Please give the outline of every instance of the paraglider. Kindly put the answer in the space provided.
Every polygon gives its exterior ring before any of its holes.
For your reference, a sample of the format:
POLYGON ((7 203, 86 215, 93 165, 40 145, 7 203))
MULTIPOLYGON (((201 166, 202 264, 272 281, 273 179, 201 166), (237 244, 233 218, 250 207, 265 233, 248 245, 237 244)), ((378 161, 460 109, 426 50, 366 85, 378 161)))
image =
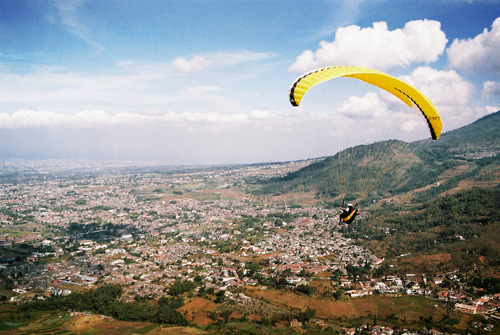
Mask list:
POLYGON ((436 141, 439 137, 442 129, 442 120, 436 108, 430 100, 421 92, 413 86, 385 73, 375 70, 367 68, 355 66, 331 66, 318 69, 303 75, 294 82, 290 90, 290 101, 293 106, 299 106, 302 99, 309 89, 322 82, 339 77, 348 77, 361 80, 390 92, 412 108, 420 112, 427 122, 432 139, 436 141))
POLYGON ((341 212, 339 216, 339 224, 345 223, 348 224, 352 223, 359 212, 357 208, 357 203, 353 206, 350 202, 347 207, 348 208, 342 208, 344 207, 340 206, 341 212))
MULTIPOLYGON (((342 65, 340 66, 332 66, 320 68, 305 74, 298 78, 292 85, 289 93, 290 103, 294 106, 299 106, 304 95, 314 86, 328 80, 340 77, 346 77, 358 79, 387 91, 403 101, 405 104, 419 112, 425 118, 432 139, 437 140, 441 134, 442 128, 442 121, 439 113, 434 105, 421 91, 409 84, 388 74, 375 70, 363 67, 342 65)), ((356 205, 349 204, 347 208, 340 206, 341 212, 339 219, 339 224, 344 223, 352 223, 359 212, 356 205)), ((342 200, 346 191, 341 189, 342 200)), ((341 172, 338 177, 342 178, 345 174, 341 172)), ((340 169, 343 166, 342 161, 339 162, 340 169)), ((341 180, 338 185, 347 183, 341 180)), ((341 158, 342 154, 337 157, 341 158)))

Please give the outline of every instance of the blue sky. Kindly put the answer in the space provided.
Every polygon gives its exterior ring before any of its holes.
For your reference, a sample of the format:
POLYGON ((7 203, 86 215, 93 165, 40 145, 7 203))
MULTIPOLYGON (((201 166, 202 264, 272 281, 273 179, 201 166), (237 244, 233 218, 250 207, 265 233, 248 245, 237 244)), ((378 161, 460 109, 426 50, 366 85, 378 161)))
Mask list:
POLYGON ((425 124, 417 113, 384 92, 356 80, 343 78, 315 86, 304 98, 300 108, 293 108, 288 101, 288 90, 296 77, 317 67, 340 64, 365 66, 389 73, 413 84, 432 100, 441 114, 445 131, 455 129, 500 109, 500 1, 449 0, 429 1, 362 0, 354 1, 133 1, 64 1, 6 0, 0 2, 0 157, 43 158, 74 158, 155 162, 165 164, 214 164, 288 161, 330 155, 347 146, 391 138, 415 140, 429 137, 425 124))

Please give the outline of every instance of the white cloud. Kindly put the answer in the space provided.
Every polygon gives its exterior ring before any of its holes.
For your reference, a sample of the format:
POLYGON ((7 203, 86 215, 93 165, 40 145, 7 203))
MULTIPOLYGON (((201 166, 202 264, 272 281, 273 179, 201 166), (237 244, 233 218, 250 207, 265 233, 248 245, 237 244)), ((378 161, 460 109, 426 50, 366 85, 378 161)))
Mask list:
POLYGON ((142 124, 146 122, 154 122, 158 117, 128 113, 120 113, 112 115, 102 111, 86 111, 75 114, 66 114, 49 111, 27 110, 23 110, 10 114, 4 113, 0 113, 0 128, 8 129, 31 128, 61 127, 82 128, 115 125, 133 125, 142 124))
POLYGON ((189 61, 182 57, 178 57, 173 61, 173 65, 176 71, 180 72, 191 73, 199 72, 205 70, 213 65, 213 62, 201 56, 197 56, 189 61))
POLYGON ((41 111, 36 111, 29 110, 25 111, 20 111, 16 112, 11 115, 4 113, 0 113, 0 128, 14 129, 18 128, 41 127, 53 125, 60 125, 67 120, 67 116, 58 114, 53 112, 41 111))
POLYGON ((354 140, 358 138, 370 141, 375 140, 397 138, 403 140, 409 141, 426 136, 426 124, 418 114, 393 95, 377 89, 378 93, 372 92, 368 92, 363 97, 353 96, 349 97, 339 108, 339 113, 343 118, 339 119, 346 129, 354 129, 353 133, 345 136, 354 137, 352 145, 360 143, 354 140))
POLYGON ((409 76, 402 76, 401 79, 411 84, 427 95, 436 106, 467 106, 471 100, 475 90, 474 85, 461 76, 453 70, 443 71, 438 70, 427 67, 419 67, 412 72, 409 76))
POLYGON ((418 129, 422 128, 422 121, 417 119, 416 117, 411 117, 413 118, 406 119, 402 121, 399 125, 400 128, 406 133, 411 133, 417 130, 418 129))
POLYGON ((82 16, 86 0, 74 0, 72 1, 53 1, 52 4, 57 8, 60 18, 61 23, 68 28, 69 31, 76 36, 84 41, 84 42, 94 46, 100 51, 104 50, 104 48, 93 40, 91 30, 91 25, 88 19, 87 20, 83 20, 82 16))
POLYGON ((363 97, 352 96, 347 99, 339 108, 339 112, 343 115, 349 118, 354 118, 358 119, 360 118, 369 119, 386 117, 389 112, 387 103, 381 99, 379 94, 371 92, 367 92, 363 97))
POLYGON ((483 83, 483 88, 481 96, 487 98, 491 96, 493 96, 500 97, 500 82, 488 81, 487 81, 483 83))
POLYGON ((347 1, 339 1, 334 3, 331 9, 330 17, 326 20, 330 23, 314 35, 314 41, 331 35, 335 32, 338 27, 342 26, 349 25, 358 20, 362 9, 364 5, 365 0, 351 0, 347 1))
POLYGON ((447 40, 439 22, 430 20, 409 21, 402 29, 389 30, 386 22, 375 22, 372 27, 364 28, 354 25, 346 27, 338 28, 333 42, 321 41, 318 51, 305 50, 288 70, 301 73, 306 72, 318 67, 340 64, 345 65, 356 65, 376 68, 381 70, 393 67, 405 67, 417 62, 434 62, 444 52, 447 40))
POLYGON ((447 50, 449 66, 453 68, 470 70, 474 71, 500 73, 500 58, 499 54, 500 46, 500 17, 493 22, 491 32, 484 28, 483 32, 472 39, 464 40, 455 39, 452 44, 447 50))
POLYGON ((208 96, 210 96, 211 93, 221 91, 224 89, 222 88, 217 86, 211 85, 202 85, 198 86, 188 86, 184 88, 183 88, 177 92, 178 95, 191 99, 196 99, 204 101, 206 101, 208 96))
POLYGON ((482 116, 494 113, 500 111, 500 106, 484 106, 479 108, 482 109, 477 113, 479 114, 483 115, 482 116))
POLYGON ((269 120, 277 118, 276 117, 276 115, 275 115, 270 112, 266 110, 253 110, 249 115, 249 119, 252 120, 260 120, 265 121, 269 120))
POLYGON ((77 73, 62 69, 47 68, 20 74, 0 71, 0 103, 1 111, 11 113, 33 106, 41 110, 48 110, 56 112, 75 113, 84 110, 104 110, 114 114, 122 112, 138 113, 142 112, 155 113, 164 112, 166 108, 179 112, 196 109, 203 110, 216 110, 225 112, 239 108, 240 104, 231 97, 234 92, 224 88, 230 86, 233 79, 226 74, 221 74, 216 80, 202 76, 195 77, 166 72, 164 64, 143 67, 130 63, 120 65, 120 72, 97 74, 77 73), (224 86, 217 86, 218 82, 224 86))
MULTIPOLYGON (((473 95, 475 89, 473 85, 453 70, 445 71, 436 70, 429 67, 418 67, 410 75, 401 77, 402 80, 411 84, 426 94, 435 105, 442 117, 445 131, 457 128, 474 121, 483 116, 492 112, 495 108, 472 107, 473 95)), ((422 120, 420 114, 409 108, 397 98, 388 92, 374 88, 377 93, 369 92, 360 97, 352 96, 342 103, 338 110, 339 114, 344 117, 344 122, 350 122, 349 118, 357 122, 361 120, 371 122, 370 129, 375 128, 379 132, 387 134, 403 130, 400 135, 413 131, 422 134, 427 125, 422 120)), ((399 138, 406 139, 400 136, 399 138)))
POLYGON ((196 123, 215 124, 224 124, 233 125, 242 122, 246 122, 248 119, 247 115, 243 114, 225 114, 210 112, 212 113, 191 113, 187 112, 182 114, 182 118, 184 122, 196 123))
POLYGON ((188 110, 209 111, 225 112, 229 113, 243 108, 240 103, 229 98, 225 94, 229 94, 221 87, 213 85, 202 85, 198 86, 188 86, 181 89, 175 93, 175 97, 181 101, 189 102, 189 106, 188 110))
POLYGON ((237 65, 242 63, 255 62, 261 60, 275 57, 277 54, 269 52, 267 53, 262 53, 247 51, 240 51, 242 52, 228 53, 218 53, 210 57, 215 60, 217 60, 219 64, 224 65, 232 66, 233 65, 237 65))
POLYGON ((416 68, 409 76, 402 76, 401 79, 410 83, 427 95, 437 108, 443 120, 443 130, 448 131, 468 124, 496 110, 485 106, 474 106, 474 98, 475 89, 474 85, 463 77, 453 70, 444 71, 440 71, 426 67, 416 68))
MULTIPOLYGON (((424 93, 436 106, 438 110, 443 107, 453 107, 460 111, 460 107, 468 106, 472 99, 474 91, 474 85, 466 80, 453 70, 443 71, 433 69, 429 67, 418 67, 409 76, 401 76, 400 79, 414 86, 424 93)), ((385 91, 376 89, 378 93, 369 92, 364 97, 351 97, 343 103, 339 110, 346 113, 357 116, 370 117, 376 117, 387 116, 390 110, 394 110, 398 108, 403 111, 408 108, 397 98, 391 94, 385 91)))
POLYGON ((237 65, 244 63, 254 62, 277 56, 273 53, 259 53, 247 51, 240 51, 242 52, 226 53, 217 53, 194 57, 190 60, 188 60, 183 57, 176 58, 173 62, 174 69, 179 72, 192 73, 204 71, 215 67, 217 68, 237 65))
POLYGON ((281 116, 272 114, 271 112, 264 110, 256 110, 252 111, 248 114, 244 113, 223 113, 207 112, 203 113, 195 112, 184 112, 180 113, 168 112, 153 115, 130 113, 122 113, 112 114, 102 111, 85 111, 74 114, 66 114, 49 111, 27 110, 23 110, 10 114, 4 113, 0 113, 0 129, 41 128, 51 128, 55 127, 64 128, 89 128, 106 126, 139 125, 162 123, 181 124, 192 127, 196 126, 213 125, 224 125, 231 129, 235 126, 246 123, 254 123, 259 124, 274 120, 279 120, 281 116))
MULTIPOLYGON (((316 60, 314 52, 310 50, 306 50, 302 52, 302 54, 297 57, 295 63, 288 69, 290 72, 294 71, 300 73, 304 73, 312 70, 321 66, 317 60, 316 60)), ((332 60, 332 64, 336 64, 333 62, 332 60)))

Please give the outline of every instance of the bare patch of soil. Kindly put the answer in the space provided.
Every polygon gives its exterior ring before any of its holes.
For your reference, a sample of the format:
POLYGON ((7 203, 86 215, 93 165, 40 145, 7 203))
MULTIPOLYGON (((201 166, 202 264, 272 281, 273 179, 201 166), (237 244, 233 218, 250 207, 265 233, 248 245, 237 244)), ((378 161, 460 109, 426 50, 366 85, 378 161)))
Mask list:
POLYGON ((181 313, 186 317, 187 320, 199 326, 206 326, 214 322, 209 316, 210 312, 214 311, 217 306, 213 301, 199 297, 195 297, 189 302, 177 310, 181 313), (187 314, 185 315, 185 311, 187 314))

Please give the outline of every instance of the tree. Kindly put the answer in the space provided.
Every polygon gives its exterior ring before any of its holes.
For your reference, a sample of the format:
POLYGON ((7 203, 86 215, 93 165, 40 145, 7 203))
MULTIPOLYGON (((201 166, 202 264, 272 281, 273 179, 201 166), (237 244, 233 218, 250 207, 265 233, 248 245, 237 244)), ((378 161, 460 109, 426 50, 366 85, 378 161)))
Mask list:
POLYGON ((232 312, 229 308, 225 308, 227 309, 223 309, 220 313, 220 316, 223 318, 225 323, 228 323, 230 319, 232 312))
POLYGON ((259 264, 257 263, 247 263, 245 267, 250 270, 249 271, 248 277, 252 278, 256 272, 257 272, 259 268, 259 264))
POLYGON ((343 290, 345 289, 340 288, 336 290, 334 296, 336 300, 340 300, 345 291, 343 290))
POLYGON ((224 300, 225 292, 224 290, 220 290, 218 293, 217 291, 215 303, 222 303, 224 300))
POLYGON ((306 310, 306 311, 298 313, 297 316, 297 320, 303 323, 307 323, 308 322, 315 316, 316 312, 316 310, 314 309, 310 309, 309 306, 306 310))

